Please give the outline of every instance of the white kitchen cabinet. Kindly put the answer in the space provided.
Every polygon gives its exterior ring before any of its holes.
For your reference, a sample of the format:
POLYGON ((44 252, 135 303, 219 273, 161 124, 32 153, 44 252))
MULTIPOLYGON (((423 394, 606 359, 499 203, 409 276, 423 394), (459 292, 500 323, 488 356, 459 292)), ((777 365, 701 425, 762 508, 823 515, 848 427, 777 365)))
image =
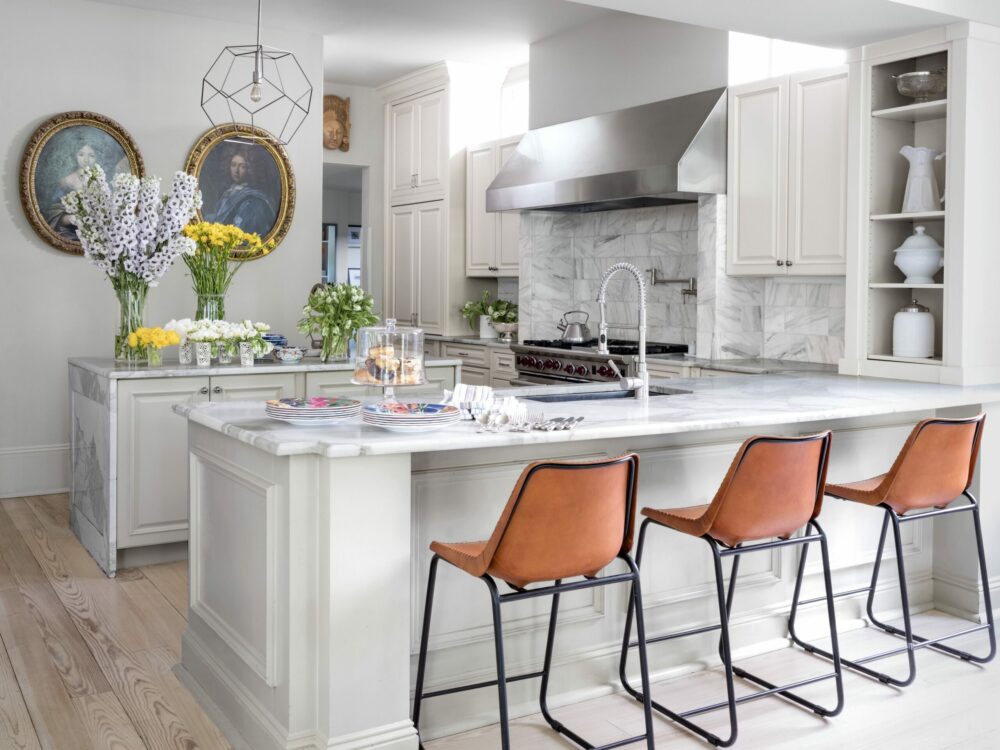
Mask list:
POLYGON ((491 213, 486 211, 486 190, 508 158, 512 155, 521 139, 520 135, 483 144, 468 150, 466 168, 466 242, 466 275, 477 277, 516 277, 519 272, 519 250, 520 214, 516 212, 491 213))
MULTIPOLYGON (((378 87, 385 101, 385 262, 386 316, 423 327, 428 333, 459 335, 467 326, 459 311, 466 301, 481 299, 484 290, 496 294, 495 282, 466 275, 466 145, 495 138, 499 120, 499 91, 507 71, 486 66, 447 62, 420 70, 378 87)), ((516 237, 507 240, 506 263, 511 264, 510 244, 516 237)))
POLYGON ((727 272, 731 275, 842 275, 846 273, 846 226, 848 103, 848 73, 846 67, 785 76, 732 87, 729 96, 727 221, 727 272))
POLYGON ((198 377, 121 380, 118 393, 118 548, 126 548, 187 540, 188 531, 187 474, 182 468, 186 465, 186 425, 171 412, 175 404, 210 401, 257 400, 291 397, 297 393, 295 373, 268 372, 254 375, 214 375, 210 377, 198 377))
POLYGON ((460 382, 468 385, 487 386, 491 386, 491 374, 489 368, 469 365, 463 365, 460 375, 460 382))
POLYGON ((697 377, 697 368, 690 365, 671 363, 654 359, 647 359, 647 369, 651 379, 672 379, 697 377))
POLYGON ((188 537, 187 457, 187 423, 173 413, 173 405, 181 403, 198 403, 210 400, 210 377, 205 377, 120 380, 118 386, 117 453, 118 476, 117 487, 117 547, 122 548, 183 541, 188 537))
POLYGON ((396 102, 390 107, 389 122, 389 149, 390 201, 393 206, 443 198, 448 159, 446 137, 447 110, 444 90, 440 89, 396 102))
MULTIPOLYGON (((152 370, 116 369, 110 360, 73 359, 69 366, 71 421, 70 439, 73 469, 70 499, 70 525, 77 537, 106 573, 113 575, 119 567, 183 557, 189 532, 187 422, 172 411, 177 404, 230 401, 263 401, 267 399, 311 395, 379 395, 381 390, 350 384, 352 370, 340 363, 324 365, 314 361, 306 365, 259 364, 251 369, 234 365, 201 369, 166 365, 162 375, 152 370)), ((457 366, 427 363, 425 385, 399 389, 399 393, 440 398, 443 390, 455 387, 457 366)))
POLYGON ((445 286, 447 282, 447 242, 444 236, 444 201, 393 207, 390 212, 389 255, 392 265, 391 283, 392 316, 406 324, 419 326, 429 333, 444 333, 448 314, 445 286))
POLYGON ((510 387, 510 381, 516 379, 517 375, 514 353, 506 350, 493 350, 491 353, 491 366, 490 370, 491 382, 492 387, 497 388, 505 388, 510 387))

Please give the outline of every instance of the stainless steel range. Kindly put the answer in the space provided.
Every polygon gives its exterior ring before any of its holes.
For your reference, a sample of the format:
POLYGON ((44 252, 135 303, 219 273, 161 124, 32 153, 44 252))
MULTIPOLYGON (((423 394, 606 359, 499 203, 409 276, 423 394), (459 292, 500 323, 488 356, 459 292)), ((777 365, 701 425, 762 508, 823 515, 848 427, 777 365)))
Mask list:
MULTIPOLYGON (((515 355, 517 378, 512 385, 532 385, 601 382, 613 382, 619 379, 619 375, 609 363, 610 358, 623 375, 635 376, 635 364, 638 354, 637 342, 612 339, 608 341, 609 357, 597 354, 597 339, 579 344, 573 344, 557 340, 528 340, 510 346, 515 355)), ((646 354, 688 353, 688 345, 646 342, 646 354)))

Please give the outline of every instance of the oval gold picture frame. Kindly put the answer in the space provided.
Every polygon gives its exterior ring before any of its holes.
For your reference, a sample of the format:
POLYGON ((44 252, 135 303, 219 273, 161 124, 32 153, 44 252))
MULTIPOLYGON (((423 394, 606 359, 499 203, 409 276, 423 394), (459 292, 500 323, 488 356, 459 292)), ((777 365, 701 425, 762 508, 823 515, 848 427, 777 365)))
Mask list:
POLYGON ((115 171, 127 164, 131 173, 141 177, 144 173, 144 165, 137 146, 129 133, 116 121, 101 114, 84 111, 69 111, 50 117, 36 129, 25 146, 21 163, 19 183, 20 198, 25 215, 35 232, 51 246, 66 253, 83 255, 82 247, 74 232, 70 218, 60 211, 58 198, 73 189, 69 184, 78 170, 77 158, 86 146, 90 146, 89 157, 93 163, 101 163, 110 182, 115 171), (40 188, 48 193, 40 198, 38 194, 40 188))
POLYGON ((258 127, 231 124, 206 131, 193 146, 184 169, 197 178, 202 191, 204 204, 197 214, 198 220, 233 224, 249 232, 257 232, 265 242, 273 240, 277 248, 288 232, 294 214, 296 191, 293 171, 286 151, 268 132, 258 127), (273 163, 267 161, 265 153, 273 163))

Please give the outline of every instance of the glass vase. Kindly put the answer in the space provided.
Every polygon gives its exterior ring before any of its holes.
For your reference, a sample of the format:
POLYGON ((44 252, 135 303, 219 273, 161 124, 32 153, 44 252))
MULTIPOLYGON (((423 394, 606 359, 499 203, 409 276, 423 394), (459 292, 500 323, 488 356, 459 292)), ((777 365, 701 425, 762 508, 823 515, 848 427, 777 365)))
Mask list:
POLYGON ((233 359, 233 354, 227 344, 220 343, 218 347, 218 360, 219 364, 231 364, 233 359))
POLYGON ((162 354, 160 350, 155 348, 150 348, 148 351, 147 363, 149 367, 159 367, 162 363, 162 354))
POLYGON ((323 337, 320 355, 321 361, 326 362, 330 360, 334 360, 347 359, 348 355, 349 337, 345 335, 327 335, 323 337))
POLYGON ((194 344, 196 363, 198 367, 208 367, 211 365, 212 357, 212 344, 209 342, 198 342, 194 344))
POLYGON ((179 345, 178 352, 178 360, 181 365, 191 365, 193 361, 193 346, 190 342, 186 342, 179 345))
POLYGON ((145 352, 131 348, 128 344, 128 338, 130 333, 144 326, 144 310, 149 286, 143 283, 138 283, 116 288, 116 293, 119 303, 119 316, 118 327, 114 343, 114 357, 116 362, 134 364, 146 361, 145 352))
POLYGON ((211 320, 225 320, 225 296, 221 294, 198 294, 197 299, 196 320, 208 319, 211 320))
POLYGON ((239 346, 240 362, 241 366, 246 367, 254 366, 255 362, 255 355, 252 342, 240 342, 239 346))

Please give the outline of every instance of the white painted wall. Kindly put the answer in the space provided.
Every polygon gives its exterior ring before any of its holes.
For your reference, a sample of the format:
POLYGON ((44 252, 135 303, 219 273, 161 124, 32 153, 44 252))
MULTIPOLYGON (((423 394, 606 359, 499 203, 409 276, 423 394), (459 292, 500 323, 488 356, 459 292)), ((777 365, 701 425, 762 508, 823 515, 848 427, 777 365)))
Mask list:
POLYGON ((327 81, 324 85, 324 93, 350 98, 351 136, 350 150, 346 152, 323 149, 323 162, 365 167, 363 192, 367 197, 363 211, 363 239, 364 245, 362 275, 364 288, 374 296, 376 311, 381 311, 383 306, 384 246, 384 101, 375 89, 366 87, 327 81))
MULTIPOLYGON (((21 31, 2 35, 0 70, 8 71, 0 81, 2 164, 0 316, 8 333, 1 351, 0 414, 0 495, 30 494, 68 487, 68 356, 111 356, 118 306, 107 279, 82 258, 55 251, 37 237, 25 219, 18 198, 18 171, 24 145, 38 124, 61 111, 83 109, 102 113, 120 122, 136 140, 149 172, 168 179, 184 165, 189 149, 210 125, 199 107, 200 81, 223 45, 254 39, 253 15, 222 21, 77 0, 3 0, 3 28, 21 31)), ((269 30, 267 43, 293 50, 315 87, 312 113, 288 148, 297 183, 296 215, 286 239, 273 254, 240 270, 227 299, 228 317, 264 320, 293 339, 300 308, 317 274, 317 249, 321 220, 322 37, 276 29, 269 30)), ((194 314, 195 298, 181 263, 150 293, 146 323, 155 324, 194 314)))
POLYGON ((361 267, 361 248, 347 248, 348 232, 348 225, 362 225, 362 193, 353 191, 323 189, 323 223, 334 223, 338 225, 337 230, 336 255, 337 262, 336 271, 336 281, 347 282, 347 268, 352 267, 361 267))
POLYGON ((614 14, 540 41, 530 46, 530 127, 535 128, 726 85, 728 34, 723 31, 628 14, 614 14))

